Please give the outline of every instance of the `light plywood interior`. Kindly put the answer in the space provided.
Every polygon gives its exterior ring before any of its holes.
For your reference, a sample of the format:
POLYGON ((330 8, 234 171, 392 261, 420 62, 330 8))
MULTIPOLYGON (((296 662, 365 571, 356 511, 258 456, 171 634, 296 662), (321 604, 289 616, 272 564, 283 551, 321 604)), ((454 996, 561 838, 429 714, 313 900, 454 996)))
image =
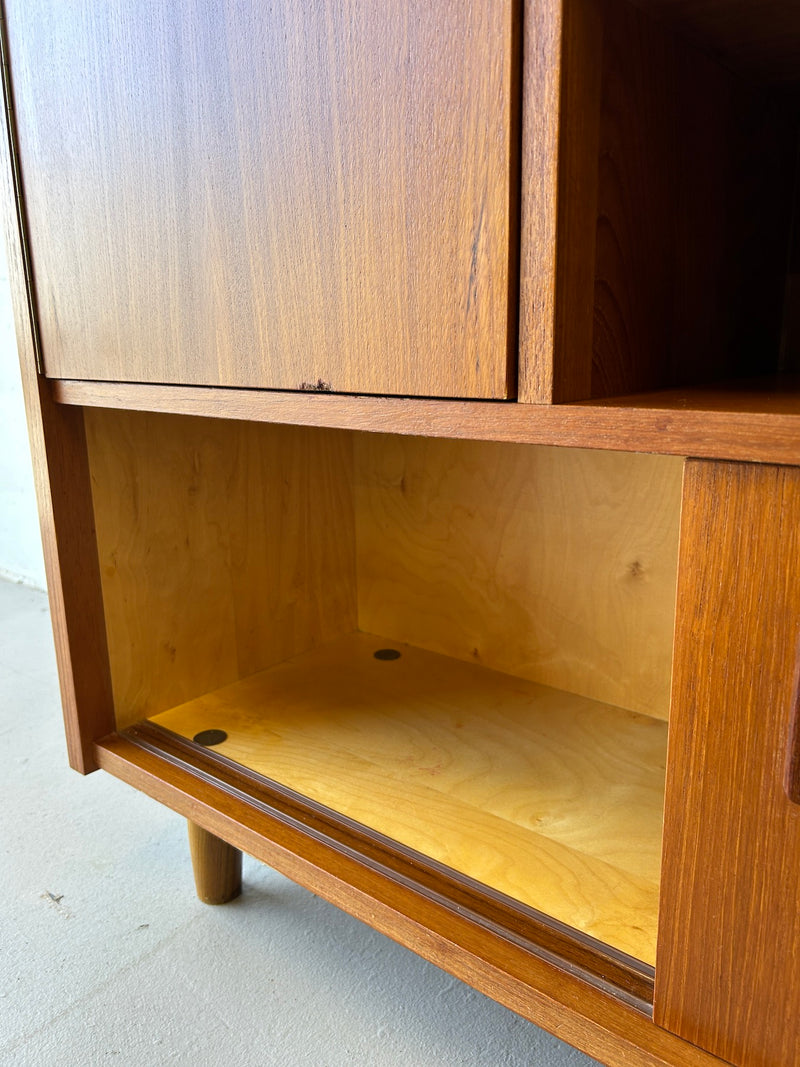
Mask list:
POLYGON ((116 719, 119 728, 289 658, 356 627, 353 510, 351 485, 352 451, 347 433, 87 408, 85 414, 116 719))
POLYGON ((116 716, 120 728, 148 716, 191 738, 208 724, 229 732, 225 754, 468 875, 651 963, 656 919, 665 733, 669 691, 682 461, 670 458, 483 442, 436 440, 98 409, 85 411, 116 716), (376 642, 403 645, 402 660, 383 664, 364 653, 376 642))
POLYGON ((187 737, 206 729, 224 729, 229 738, 214 750, 460 872, 649 963, 654 963, 666 736, 666 723, 398 643, 399 660, 376 660, 373 652, 386 646, 384 637, 354 634, 155 717, 155 722, 187 737))
POLYGON ((384 435, 358 435, 355 444, 358 613, 360 628, 660 718, 668 717, 681 487, 683 461, 678 458, 489 442, 453 441, 384 435))

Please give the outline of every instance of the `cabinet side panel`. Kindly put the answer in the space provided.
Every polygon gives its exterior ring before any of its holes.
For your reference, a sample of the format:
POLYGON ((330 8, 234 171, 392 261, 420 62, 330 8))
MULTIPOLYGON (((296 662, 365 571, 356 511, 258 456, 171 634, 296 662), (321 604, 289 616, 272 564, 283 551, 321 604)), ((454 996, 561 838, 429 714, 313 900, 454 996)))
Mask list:
POLYGON ((47 383, 30 367, 25 392, 34 476, 69 761, 72 767, 84 774, 96 768, 93 743, 113 729, 113 706, 84 425, 83 409, 67 409, 53 403, 47 392, 47 383))
POLYGON ((0 135, 0 202, 31 451, 69 759, 71 766, 83 774, 96 768, 93 743, 113 727, 113 709, 93 518, 83 413, 80 408, 68 409, 52 401, 47 383, 37 373, 36 317, 28 285, 18 186, 12 110, 9 105, 8 86, 3 80, 6 122, 0 135))
POLYGON ((732 1062, 757 1067, 791 1067, 800 1063, 800 807, 790 802, 784 790, 785 767, 795 709, 800 625, 800 470, 796 468, 693 461, 687 464, 683 511, 665 822, 660 931, 656 973, 655 1018, 660 1024, 732 1062))
POLYGON ((682 459, 483 442, 461 442, 361 434, 356 440, 356 499, 360 624, 362 629, 664 719, 668 711, 682 459))
POLYGON ((40 310, 43 358, 47 374, 57 377, 442 396, 507 396, 508 302, 516 141, 517 0, 429 3, 403 0, 299 3, 122 2, 66 5, 57 0, 7 0, 11 70, 19 119, 22 173, 40 310))
POLYGON ((87 414, 94 499, 117 723, 121 727, 263 669, 355 628, 355 577, 350 436, 346 433, 97 409, 87 414))

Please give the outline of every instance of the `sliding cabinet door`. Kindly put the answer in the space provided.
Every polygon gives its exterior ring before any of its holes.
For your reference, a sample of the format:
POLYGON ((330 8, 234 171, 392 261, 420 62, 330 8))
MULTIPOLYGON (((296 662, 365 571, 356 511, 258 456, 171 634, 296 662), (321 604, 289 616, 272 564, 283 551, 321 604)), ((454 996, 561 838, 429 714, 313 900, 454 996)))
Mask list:
POLYGON ((519 18, 516 1, 330 0, 260 2, 163 0, 7 0, 8 47, 24 203, 45 373, 55 377, 460 397, 506 397, 516 337, 508 300, 515 274, 513 245, 519 18))

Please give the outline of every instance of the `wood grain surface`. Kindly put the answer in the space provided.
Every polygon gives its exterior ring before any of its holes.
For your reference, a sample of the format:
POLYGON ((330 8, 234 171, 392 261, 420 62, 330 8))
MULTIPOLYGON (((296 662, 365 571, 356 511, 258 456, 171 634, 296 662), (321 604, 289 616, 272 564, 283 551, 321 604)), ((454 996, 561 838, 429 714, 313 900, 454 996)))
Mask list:
POLYGON ((496 443, 439 440, 87 409, 93 489, 117 719, 119 727, 281 661, 336 635, 360 628, 656 717, 668 717, 682 460, 496 443))
POLYGON ((56 402, 82 406, 178 413, 309 426, 333 427, 424 436, 489 440, 791 464, 800 464, 800 394, 795 385, 787 391, 777 386, 672 390, 580 404, 548 405, 317 395, 243 390, 62 381, 48 383, 56 402))
POLYGON ((187 824, 189 844, 196 889, 198 897, 203 903, 214 905, 225 904, 241 894, 242 852, 191 821, 187 824))
POLYGON ((612 1067, 719 1067, 723 1062, 653 1024, 650 1018, 610 994, 599 990, 500 933, 481 926, 468 914, 430 897, 363 862, 340 853, 323 840, 250 804, 245 797, 228 793, 212 781, 145 750, 126 738, 112 735, 97 745, 97 761, 109 771, 249 854, 261 860, 503 1004, 612 1067))
POLYGON ((359 628, 642 713, 668 717, 682 467, 682 459, 484 442, 449 441, 378 434, 359 434, 354 437, 358 607, 359 628))
POLYGON ((390 647, 402 654, 395 660, 376 659, 373 653, 387 646, 387 638, 357 633, 152 718, 156 723, 191 739, 199 730, 222 729, 228 738, 216 747, 221 754, 468 876, 648 963, 654 960, 666 726, 660 722, 398 643, 390 647))
POLYGON ((215 747, 185 738, 147 719, 123 731, 124 738, 168 761, 172 766, 190 770, 234 798, 245 799, 269 817, 280 819, 286 826, 301 827, 314 838, 336 848, 342 856, 358 859, 366 866, 389 875, 405 885, 412 884, 422 897, 446 902, 461 915, 468 915, 485 928, 503 933, 511 940, 550 962, 559 961, 568 972, 597 989, 607 992, 650 1017, 652 1013, 654 968, 499 893, 328 808, 225 757, 215 747))
POLYGON ((798 680, 792 727, 790 729, 790 740, 787 752, 785 771, 785 787, 788 798, 795 804, 800 804, 800 676, 798 680))
POLYGON ((602 43, 602 20, 598 0, 526 0, 524 11, 524 59, 522 115, 519 364, 519 400, 539 404, 586 399, 591 395, 591 358, 594 292, 594 247, 597 222, 597 195, 602 43))
POLYGON ((655 1018, 659 1023, 731 1062, 752 1067, 797 1067, 800 1057, 800 809, 785 793, 785 769, 796 711, 800 606, 800 469, 689 462, 685 480, 664 842, 664 868, 656 980, 655 1018))
POLYGON ((6 9, 23 183, 45 369, 49 375, 81 378, 453 396, 507 396, 513 338, 508 328, 516 177, 517 20, 515 3, 402 2, 226 3, 83 3, 65 6, 56 0, 7 0, 6 9))
POLYGON ((95 514, 117 724, 123 726, 261 669, 356 627, 356 613, 351 451, 349 435, 294 428, 94 410, 86 412, 95 514))
MULTIPOLYGON (((47 384, 37 373, 38 345, 35 309, 27 283, 30 271, 20 211, 18 174, 13 135, 13 114, 9 108, 9 93, 4 64, 3 94, 8 122, 0 139, 0 205, 36 492, 69 760, 72 767, 84 773, 96 768, 93 742, 113 727, 113 708, 94 527, 83 412, 78 407, 69 411, 54 402, 47 384)), ((5 56, 5 42, 0 24, 0 36, 5 56)))

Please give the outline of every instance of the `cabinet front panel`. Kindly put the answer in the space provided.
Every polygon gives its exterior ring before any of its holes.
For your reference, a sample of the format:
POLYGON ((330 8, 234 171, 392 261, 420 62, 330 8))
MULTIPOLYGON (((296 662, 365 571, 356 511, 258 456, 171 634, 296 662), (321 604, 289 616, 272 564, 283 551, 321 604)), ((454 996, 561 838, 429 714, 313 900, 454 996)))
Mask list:
POLYGON ((508 293, 512 281, 517 17, 515 0, 473 3, 363 0, 259 3, 78 2, 7 0, 8 42, 22 184, 45 371, 55 377, 464 397, 507 396, 511 334, 508 293))
POLYGON ((791 765, 797 704, 798 653, 800 633, 800 468, 691 461, 686 466, 678 587, 677 620, 666 799, 659 940, 656 969, 655 1019, 665 1027, 733 1063, 750 1067, 798 1067, 800 1055, 800 807, 787 795, 787 767, 791 765))

